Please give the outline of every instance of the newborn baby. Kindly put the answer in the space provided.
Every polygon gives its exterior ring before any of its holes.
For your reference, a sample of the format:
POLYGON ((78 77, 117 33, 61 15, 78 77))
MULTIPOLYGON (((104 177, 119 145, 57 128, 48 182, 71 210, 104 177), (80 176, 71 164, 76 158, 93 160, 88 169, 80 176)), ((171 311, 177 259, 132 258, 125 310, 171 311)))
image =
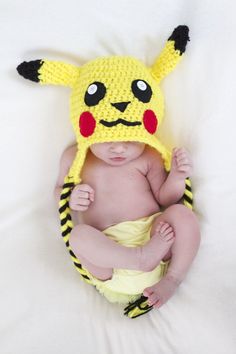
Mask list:
MULTIPOLYGON (((70 207, 73 211, 72 217, 75 226, 71 232, 69 243, 74 253, 78 258, 83 266, 100 282, 110 282, 117 270, 129 270, 138 271, 137 274, 152 273, 160 264, 169 261, 168 269, 165 275, 157 282, 145 288, 143 293, 148 299, 148 304, 158 308, 167 301, 184 278, 198 250, 200 241, 200 233, 197 218, 191 210, 179 203, 184 193, 185 187, 185 179, 192 174, 192 162, 188 153, 184 148, 175 148, 172 155, 171 168, 169 174, 165 171, 162 159, 157 151, 144 143, 134 142, 109 142, 93 144, 88 151, 85 163, 81 173, 82 182, 74 187, 70 197, 70 207), (120 237, 123 241, 116 237, 117 226, 126 227, 127 232, 120 232, 120 237), (142 228, 145 228, 146 242, 140 241, 143 234, 142 228)), ((59 176, 55 190, 55 195, 58 203, 63 182, 76 155, 76 144, 64 151, 61 159, 59 176)))

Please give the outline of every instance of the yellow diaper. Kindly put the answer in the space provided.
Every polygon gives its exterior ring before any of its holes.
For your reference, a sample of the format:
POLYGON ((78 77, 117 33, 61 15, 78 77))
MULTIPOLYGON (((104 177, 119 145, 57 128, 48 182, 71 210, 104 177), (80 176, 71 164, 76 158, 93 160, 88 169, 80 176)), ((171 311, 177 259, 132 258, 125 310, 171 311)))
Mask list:
MULTIPOLYGON (((114 269, 112 278, 110 280, 102 281, 92 276, 93 285, 95 285, 98 291, 106 297, 110 302, 114 302, 122 304, 134 301, 139 298, 145 288, 153 285, 160 280, 167 270, 168 264, 170 262, 162 262, 153 270, 149 272, 145 272, 133 270, 119 269, 114 269)), ((150 216, 141 218, 134 221, 126 221, 112 226, 102 231, 109 237, 109 238, 127 247, 135 247, 143 245, 149 241, 151 227, 156 216, 162 213, 158 212, 150 216)))

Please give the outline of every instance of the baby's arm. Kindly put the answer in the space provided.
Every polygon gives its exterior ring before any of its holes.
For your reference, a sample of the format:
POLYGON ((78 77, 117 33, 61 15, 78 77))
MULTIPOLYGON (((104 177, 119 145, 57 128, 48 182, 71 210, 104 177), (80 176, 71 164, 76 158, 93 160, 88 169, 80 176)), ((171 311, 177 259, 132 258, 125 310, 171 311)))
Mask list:
POLYGON ((58 177, 56 183, 56 185, 54 189, 54 194, 57 205, 58 206, 62 189, 64 183, 64 179, 68 173, 71 166, 76 155, 76 145, 74 145, 69 147, 63 152, 63 153, 60 159, 60 164, 58 177))
POLYGON ((185 179, 191 176, 192 172, 192 162, 189 153, 183 148, 174 148, 172 154, 171 169, 168 175, 164 169, 163 163, 157 160, 156 163, 153 163, 149 172, 147 176, 149 180, 152 190, 158 202, 163 206, 167 207, 176 203, 181 199, 184 193, 185 187, 185 179))
POLYGON ((185 187, 185 178, 192 176, 192 161, 188 152, 183 148, 174 148, 172 152, 171 170, 166 180, 162 185, 159 191, 159 200, 160 204, 164 206, 168 206, 173 204, 179 201, 182 197, 184 193, 185 187))
MULTIPOLYGON (((79 184, 74 187, 70 196, 69 204, 71 209, 72 220, 74 224, 78 222, 76 215, 76 211, 84 211, 88 209, 90 203, 94 201, 94 191, 89 185, 85 184, 79 184)), ((74 145, 67 148, 63 153, 60 160, 60 165, 58 178, 56 184, 54 191, 54 195, 58 207, 62 189, 64 182, 65 176, 67 175, 76 155, 77 150, 76 145, 74 145)))

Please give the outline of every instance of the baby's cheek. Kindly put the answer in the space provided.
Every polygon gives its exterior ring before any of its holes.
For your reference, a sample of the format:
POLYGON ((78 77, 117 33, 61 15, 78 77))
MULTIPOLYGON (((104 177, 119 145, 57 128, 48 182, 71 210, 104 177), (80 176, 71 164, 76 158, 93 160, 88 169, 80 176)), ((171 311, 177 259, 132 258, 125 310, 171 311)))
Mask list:
POLYGON ((94 132, 96 125, 96 121, 93 116, 90 112, 84 112, 80 115, 79 124, 80 132, 82 136, 87 137, 91 136, 94 132))
POLYGON ((143 117, 143 121, 145 129, 151 134, 154 134, 156 131, 158 125, 158 121, 156 116, 154 112, 151 110, 146 110, 144 113, 143 117))

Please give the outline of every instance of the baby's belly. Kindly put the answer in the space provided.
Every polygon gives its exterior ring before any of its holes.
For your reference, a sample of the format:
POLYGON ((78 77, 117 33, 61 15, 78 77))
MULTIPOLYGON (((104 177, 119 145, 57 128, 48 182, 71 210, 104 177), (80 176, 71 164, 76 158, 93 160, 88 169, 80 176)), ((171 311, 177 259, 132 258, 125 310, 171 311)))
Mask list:
POLYGON ((105 198, 102 196, 95 196, 96 201, 92 202, 87 210, 83 212, 78 212, 77 217, 78 222, 87 224, 92 226, 96 228, 101 231, 111 226, 119 223, 125 221, 131 220, 135 220, 143 217, 148 216, 160 211, 160 207, 156 201, 151 191, 146 191, 140 192, 133 194, 128 191, 124 194, 115 193, 109 198, 105 198))

